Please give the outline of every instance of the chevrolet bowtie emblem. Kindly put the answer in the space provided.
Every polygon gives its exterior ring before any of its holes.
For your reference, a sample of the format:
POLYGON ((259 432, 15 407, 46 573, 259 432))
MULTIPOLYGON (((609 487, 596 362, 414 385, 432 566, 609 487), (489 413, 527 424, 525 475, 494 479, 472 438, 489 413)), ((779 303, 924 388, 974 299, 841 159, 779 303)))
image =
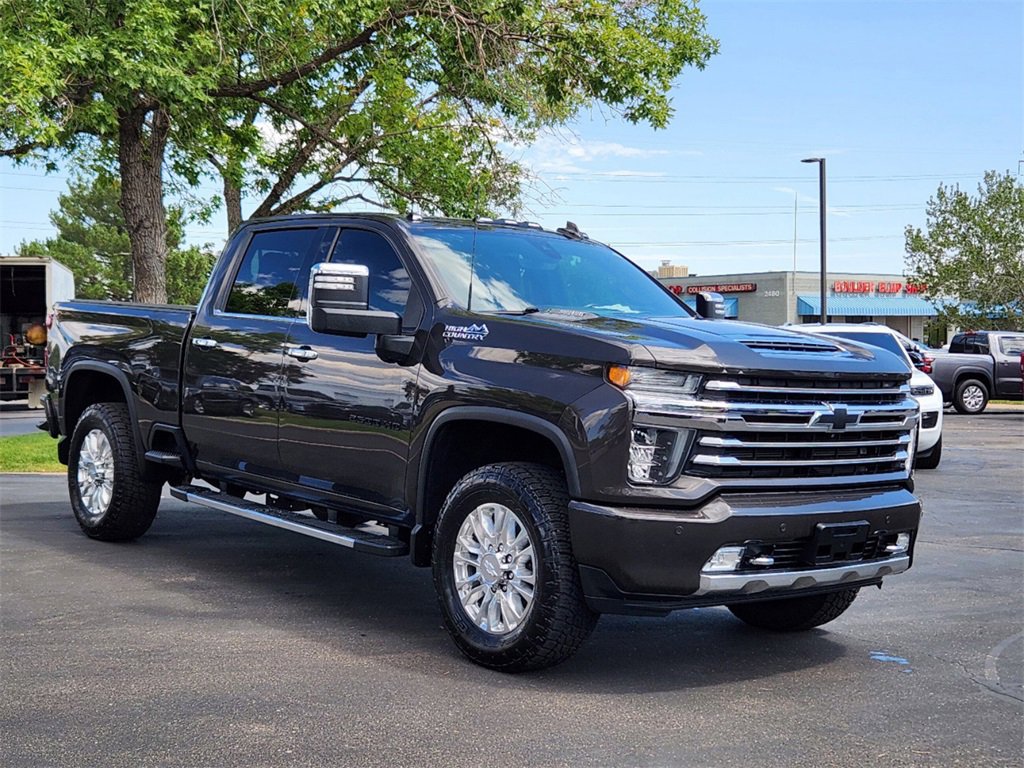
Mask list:
POLYGON ((858 424, 860 419, 860 414, 850 414, 844 405, 835 407, 825 404, 828 410, 816 410, 811 419, 810 425, 825 425, 829 426, 831 430, 844 430, 847 426, 858 424))

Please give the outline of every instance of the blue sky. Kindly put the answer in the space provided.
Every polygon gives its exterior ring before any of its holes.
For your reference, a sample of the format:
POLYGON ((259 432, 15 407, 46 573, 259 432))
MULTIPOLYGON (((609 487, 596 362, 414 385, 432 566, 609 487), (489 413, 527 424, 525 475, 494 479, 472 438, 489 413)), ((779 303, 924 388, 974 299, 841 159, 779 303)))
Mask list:
MULTIPOLYGON (((571 219, 592 236, 615 246, 648 268, 667 258, 700 274, 792 268, 795 221, 798 269, 818 268, 817 167, 798 162, 809 155, 827 157, 830 271, 902 272, 904 226, 924 224, 926 202, 941 182, 974 190, 986 169, 1017 172, 1024 151, 1024 4, 1018 0, 994 2, 770 2, 707 0, 701 5, 722 48, 704 71, 686 71, 672 93, 676 115, 669 128, 659 131, 627 124, 599 109, 555 135, 545 136, 521 154, 540 179, 528 204, 528 217, 553 228, 571 219)), ((0 253, 11 253, 20 241, 48 236, 48 216, 65 184, 65 174, 0 162, 0 253)), ((188 229, 189 240, 219 247, 226 233, 221 215, 188 229)), ((215 194, 212 183, 199 192, 215 194)))

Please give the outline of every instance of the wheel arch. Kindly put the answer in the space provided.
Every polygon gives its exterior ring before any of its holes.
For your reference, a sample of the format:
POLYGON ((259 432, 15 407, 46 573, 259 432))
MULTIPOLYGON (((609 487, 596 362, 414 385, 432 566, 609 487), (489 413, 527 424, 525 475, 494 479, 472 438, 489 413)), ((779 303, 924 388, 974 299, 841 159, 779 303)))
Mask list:
POLYGON ((86 360, 72 364, 65 375, 61 390, 59 419, 67 439, 61 441, 58 446, 60 460, 66 464, 72 434, 81 415, 89 406, 103 402, 121 402, 126 405, 132 422, 132 433, 141 472, 147 470, 144 458, 145 450, 137 419, 136 407, 130 382, 126 374, 115 366, 97 361, 86 360))
POLYGON ((426 566, 430 564, 433 527, 445 498, 458 479, 474 468, 499 461, 532 461, 549 465, 563 473, 570 496, 580 495, 580 484, 575 457, 569 439, 558 426, 540 417, 496 407, 478 406, 456 406, 445 411, 432 422, 425 437, 417 467, 415 508, 416 520, 411 539, 411 557, 415 565, 426 566), (483 445, 475 444, 474 449, 456 460, 451 460, 451 445, 455 440, 482 436, 487 438, 483 445))

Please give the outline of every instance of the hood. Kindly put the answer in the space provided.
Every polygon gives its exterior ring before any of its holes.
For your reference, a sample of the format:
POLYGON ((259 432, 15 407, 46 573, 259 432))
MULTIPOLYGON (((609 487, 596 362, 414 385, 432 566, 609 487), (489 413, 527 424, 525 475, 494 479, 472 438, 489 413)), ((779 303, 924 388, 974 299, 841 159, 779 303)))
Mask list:
POLYGON ((555 312, 541 312, 514 318, 513 322, 524 330, 529 327, 567 332, 589 342, 605 342, 628 352, 629 362, 669 368, 750 374, 758 372, 802 372, 820 375, 877 375, 887 378, 906 379, 910 375, 905 362, 889 352, 876 348, 870 348, 832 338, 824 339, 770 326, 727 320, 713 320, 683 317, 632 319, 607 317, 578 313, 555 312))

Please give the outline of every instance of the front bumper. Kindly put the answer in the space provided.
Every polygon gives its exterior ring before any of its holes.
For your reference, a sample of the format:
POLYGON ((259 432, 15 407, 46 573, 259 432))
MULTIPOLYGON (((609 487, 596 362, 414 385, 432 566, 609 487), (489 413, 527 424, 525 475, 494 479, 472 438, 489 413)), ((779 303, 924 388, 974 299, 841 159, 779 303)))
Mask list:
POLYGON ((880 583, 883 577, 907 570, 912 562, 914 542, 921 517, 921 504, 905 487, 762 494, 724 494, 702 506, 690 509, 608 507, 573 500, 569 508, 572 541, 587 602, 599 612, 662 615, 675 609, 801 595, 880 583), (859 523, 866 522, 874 540, 899 532, 911 533, 910 551, 890 556, 882 552, 864 552, 864 559, 812 565, 791 561, 770 569, 745 566, 743 570, 702 574, 703 566, 720 547, 745 545, 786 548, 811 540, 819 523, 859 523))

